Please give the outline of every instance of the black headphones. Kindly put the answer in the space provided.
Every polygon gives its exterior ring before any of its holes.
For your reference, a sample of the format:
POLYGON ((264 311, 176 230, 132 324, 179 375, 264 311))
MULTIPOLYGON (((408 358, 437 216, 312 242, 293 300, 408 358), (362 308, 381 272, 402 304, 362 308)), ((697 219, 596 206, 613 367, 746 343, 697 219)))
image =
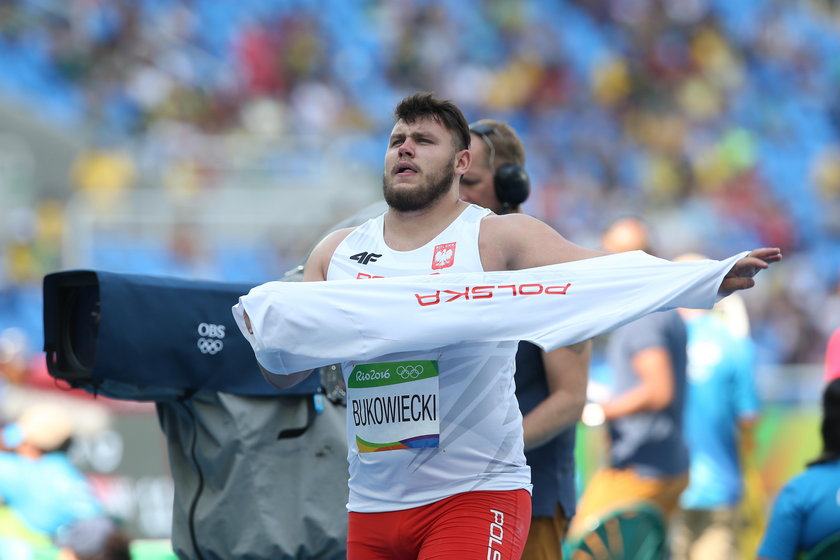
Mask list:
MULTIPOLYGON (((514 163, 507 163, 495 170, 493 178, 495 194, 503 206, 503 212, 512 209, 518 208, 528 197, 530 193, 530 181, 527 173, 522 166, 514 163)), ((489 160, 490 169, 494 169, 495 147, 490 135, 498 133, 492 125, 483 123, 470 125, 469 131, 481 137, 490 149, 489 160)))

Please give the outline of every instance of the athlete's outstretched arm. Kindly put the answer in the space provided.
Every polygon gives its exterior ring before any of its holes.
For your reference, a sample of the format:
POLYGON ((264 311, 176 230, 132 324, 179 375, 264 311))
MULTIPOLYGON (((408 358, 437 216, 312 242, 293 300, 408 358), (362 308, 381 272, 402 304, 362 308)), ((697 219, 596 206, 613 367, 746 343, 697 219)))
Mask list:
POLYGON ((588 259, 584 261, 512 271, 409 276, 361 282, 349 279, 330 282, 271 282, 252 288, 232 309, 241 330, 252 345, 259 361, 272 372, 285 374, 350 360, 364 360, 395 352, 431 349, 460 342, 507 340, 528 340, 547 350, 585 340, 654 311, 676 307, 712 308, 723 278, 747 252, 720 261, 670 262, 639 251, 588 259), (243 311, 248 310, 254 333, 249 334, 243 319, 243 311), (541 321, 532 316, 538 308, 541 321))
MULTIPOLYGON (((328 265, 334 251, 341 242, 355 228, 345 228, 331 233, 319 242, 313 250, 308 258, 304 268, 303 281, 322 281, 326 280, 328 265)), ((313 370, 306 370, 289 374, 279 374, 269 371, 258 362, 259 367, 265 379, 273 386, 282 390, 298 384, 307 378, 313 370)), ((245 311, 243 316, 246 327, 249 333, 254 334, 249 315, 245 311)))
MULTIPOLYGON (((310 375, 313 370, 306 370, 290 374, 284 375, 275 374, 268 370, 258 361, 257 364, 265 380, 274 387, 281 390, 291 387, 303 381, 310 375)), ((247 312, 244 312, 243 317, 248 333, 253 334, 253 329, 247 312)))
MULTIPOLYGON (((482 221, 479 241, 482 263, 486 271, 503 270, 517 270, 586 259, 605 255, 609 253, 584 247, 571 242, 545 223, 535 218, 522 214, 510 214, 499 216, 488 216, 482 221)), ((725 296, 739 290, 748 289, 755 285, 754 276, 761 270, 783 258, 779 248, 762 248, 755 250, 737 262, 725 277, 719 288, 718 295, 725 296)))

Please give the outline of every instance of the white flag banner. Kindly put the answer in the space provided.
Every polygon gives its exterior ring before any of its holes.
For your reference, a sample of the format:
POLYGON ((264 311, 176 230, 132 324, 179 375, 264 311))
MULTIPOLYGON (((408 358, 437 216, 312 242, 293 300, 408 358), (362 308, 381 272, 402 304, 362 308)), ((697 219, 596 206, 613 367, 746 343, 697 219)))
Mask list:
POLYGON ((585 340, 651 313, 678 307, 711 308, 718 299, 717 291, 726 274, 748 251, 721 261, 672 262, 635 251, 561 264, 515 271, 483 272, 320 282, 271 282, 255 287, 233 307, 234 318, 264 368, 281 375, 345 361, 366 361, 395 352, 427 350, 464 342, 526 340, 548 350, 585 340), (248 333, 244 321, 244 312, 248 313, 254 334, 248 333))

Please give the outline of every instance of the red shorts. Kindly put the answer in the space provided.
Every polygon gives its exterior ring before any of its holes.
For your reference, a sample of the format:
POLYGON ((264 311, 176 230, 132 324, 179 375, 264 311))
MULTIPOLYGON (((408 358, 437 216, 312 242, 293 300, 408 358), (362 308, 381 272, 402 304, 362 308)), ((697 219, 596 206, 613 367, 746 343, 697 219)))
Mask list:
POLYGON ((424 506, 392 512, 369 513, 349 512, 348 560, 406 559, 429 560, 519 560, 527 538, 531 515, 531 496, 526 490, 506 491, 475 491, 458 494, 424 506))

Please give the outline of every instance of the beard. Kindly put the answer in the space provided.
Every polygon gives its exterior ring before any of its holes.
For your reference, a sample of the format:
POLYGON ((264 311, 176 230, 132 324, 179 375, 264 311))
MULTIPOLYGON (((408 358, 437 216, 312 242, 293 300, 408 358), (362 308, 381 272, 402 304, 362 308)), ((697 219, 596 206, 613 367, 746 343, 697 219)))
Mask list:
POLYGON ((383 174, 382 184, 384 198, 389 207, 401 212, 410 212, 425 209, 446 194, 450 189, 455 177, 454 166, 454 158, 451 164, 446 166, 433 175, 429 175, 426 181, 413 188, 394 189, 393 184, 393 179, 388 176, 387 172, 383 174))

